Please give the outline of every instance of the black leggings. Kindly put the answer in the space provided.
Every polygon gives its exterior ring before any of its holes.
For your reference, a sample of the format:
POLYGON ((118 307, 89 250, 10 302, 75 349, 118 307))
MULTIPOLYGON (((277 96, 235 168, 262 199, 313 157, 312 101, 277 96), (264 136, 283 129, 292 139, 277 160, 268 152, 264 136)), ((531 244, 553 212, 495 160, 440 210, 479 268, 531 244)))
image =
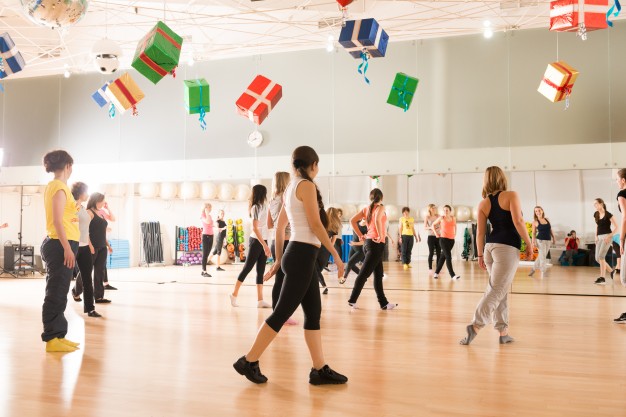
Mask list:
POLYGON ((334 246, 339 256, 340 260, 343 260, 343 242, 340 238, 336 239, 334 246))
POLYGON ((106 267, 107 251, 107 247, 101 247, 99 248, 95 248, 95 252, 92 257, 93 261, 93 270, 94 292, 94 297, 96 300, 104 298, 104 283, 106 280, 106 267))
POLYGON ((445 238, 440 238, 439 241, 441 248, 441 255, 442 256, 438 257, 437 266, 435 273, 439 273, 443 267, 445 261, 448 270, 451 277, 454 277, 455 275, 452 264, 452 254, 451 252, 456 240, 445 238))
POLYGON ((213 235, 209 235, 203 234, 202 237, 202 271, 206 271, 207 262, 211 249, 212 249, 214 236, 213 235))
POLYGON ((356 303, 365 284, 369 276, 374 272, 374 287, 379 304, 381 308, 387 305, 388 301, 385 295, 382 282, 384 273, 383 264, 383 259, 385 243, 375 243, 370 239, 366 239, 364 246, 365 258, 361 270, 356 279, 349 302, 352 304, 356 303))
POLYGON ((411 258, 412 250, 414 243, 414 235, 402 235, 401 238, 402 244, 401 242, 401 246, 402 264, 411 264, 411 258))
POLYGON ((73 295, 78 296, 84 293, 83 297, 84 307, 84 312, 89 313, 95 309, 94 302, 94 292, 92 276, 93 260, 89 246, 80 246, 77 253, 76 260, 80 273, 77 275, 75 285, 73 291, 73 295))
POLYGON ((304 313, 304 330, 320 330, 321 300, 319 288, 314 275, 317 255, 319 248, 313 245, 301 242, 291 241, 285 251, 281 265, 285 275, 279 298, 273 312, 266 320, 267 325, 278 333, 283 325, 293 314, 300 304, 304 313))
MULTIPOLYGON (((278 270, 275 276, 275 280, 274 285, 272 291, 272 308, 275 308, 279 298, 283 283, 285 275, 281 266, 278 270)), ((273 240, 270 250, 271 249, 273 259, 276 260, 275 243, 273 240)), ((283 254, 285 253, 287 246, 290 241, 286 240, 283 245, 283 254)))
POLYGON ((429 270, 432 270, 433 256, 436 252, 437 261, 441 258, 441 247, 439 243, 439 239, 433 235, 429 235, 427 239, 428 248, 429 248, 428 262, 429 270))
POLYGON ((222 250, 224 245, 224 236, 221 232, 217 237, 216 244, 213 250, 212 255, 221 255, 222 250))
POLYGON ((350 256, 346 267, 344 271, 344 277, 347 277, 351 269, 357 274, 359 274, 360 270, 356 265, 358 262, 362 261, 365 257, 364 251, 362 246, 353 246, 350 250, 350 256))
POLYGON ((263 246, 258 239, 250 237, 249 242, 249 251, 243 268, 238 277, 238 281, 243 282, 256 263, 256 285, 263 285, 263 278, 265 270, 267 258, 264 251, 263 246))

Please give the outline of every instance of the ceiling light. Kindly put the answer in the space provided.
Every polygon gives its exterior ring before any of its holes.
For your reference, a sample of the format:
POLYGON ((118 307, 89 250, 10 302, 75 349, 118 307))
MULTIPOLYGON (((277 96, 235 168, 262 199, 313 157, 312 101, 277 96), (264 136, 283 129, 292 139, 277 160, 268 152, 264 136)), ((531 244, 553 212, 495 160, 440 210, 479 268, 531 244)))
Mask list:
POLYGON ((188 60, 188 66, 190 66, 190 67, 194 65, 195 64, 195 60, 193 56, 190 56, 188 60))
POLYGON ((493 37, 493 30, 490 28, 486 28, 484 31, 483 36, 487 39, 489 39, 493 37))
POLYGON ((485 20, 483 23, 484 28, 485 27, 489 27, 491 26, 491 22, 489 20, 485 20))
POLYGON ((328 43, 326 46, 327 53, 328 52, 332 52, 334 49, 334 45, 332 43, 328 43))

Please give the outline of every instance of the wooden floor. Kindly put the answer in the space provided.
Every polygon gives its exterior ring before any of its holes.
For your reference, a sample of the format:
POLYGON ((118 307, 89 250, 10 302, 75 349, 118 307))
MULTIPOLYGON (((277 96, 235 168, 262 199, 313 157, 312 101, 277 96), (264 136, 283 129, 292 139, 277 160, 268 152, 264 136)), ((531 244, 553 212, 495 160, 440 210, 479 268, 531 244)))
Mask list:
MULTIPOLYGON (((300 327, 286 327, 261 360, 262 371, 269 377, 269 384, 256 387, 232 370, 232 363, 248 349, 257 329, 270 311, 255 309, 255 290, 248 284, 240 291, 240 308, 231 309, 227 297, 240 266, 230 266, 218 277, 203 280, 197 267, 160 267, 110 271, 111 281, 120 291, 107 293, 114 302, 97 308, 106 317, 93 320, 82 315, 82 305, 70 300, 66 314, 70 322, 69 338, 83 343, 83 350, 68 354, 46 354, 39 338, 44 279, 0 279, 0 417, 31 416, 312 416, 626 416, 626 325, 615 325, 611 319, 626 310, 626 299, 621 297, 548 295, 515 293, 510 296, 512 345, 499 346, 496 332, 486 328, 469 347, 457 345, 486 284, 486 275, 470 264, 458 263, 461 281, 451 283, 448 276, 438 282, 428 278, 423 263, 406 273, 395 263, 386 264, 388 297, 401 305, 397 311, 379 311, 369 282, 359 303, 363 309, 351 313, 346 304, 350 289, 335 284, 323 298, 322 324, 327 362, 351 379, 345 387, 313 387, 308 384, 310 361, 300 327)), ((544 280, 526 277, 527 269, 519 270, 514 288, 528 293, 545 287, 582 289, 601 295, 622 291, 621 286, 594 287, 595 269, 570 269, 555 267, 544 280)), ((269 285, 264 293, 269 301, 271 291, 269 285)))

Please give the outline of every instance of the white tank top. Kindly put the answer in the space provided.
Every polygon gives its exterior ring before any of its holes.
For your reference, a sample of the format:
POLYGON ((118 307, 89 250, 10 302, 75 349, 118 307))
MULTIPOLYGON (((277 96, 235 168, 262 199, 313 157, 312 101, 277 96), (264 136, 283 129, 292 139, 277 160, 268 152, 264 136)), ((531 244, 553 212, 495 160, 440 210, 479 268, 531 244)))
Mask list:
POLYGON ((298 199, 296 195, 296 191, 300 183, 305 180, 300 178, 291 181, 284 193, 284 205, 291 229, 290 241, 296 241, 311 244, 320 247, 320 242, 309 226, 305 211, 303 202, 298 199))

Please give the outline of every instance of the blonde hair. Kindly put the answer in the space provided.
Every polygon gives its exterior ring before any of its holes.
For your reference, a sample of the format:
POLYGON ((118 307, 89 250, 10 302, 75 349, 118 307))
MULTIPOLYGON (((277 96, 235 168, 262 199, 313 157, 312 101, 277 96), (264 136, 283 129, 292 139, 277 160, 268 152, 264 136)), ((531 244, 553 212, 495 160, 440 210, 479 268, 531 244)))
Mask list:
POLYGON ((503 191, 507 191, 508 186, 508 182, 506 176, 504 172, 500 167, 496 166, 491 166, 486 169, 484 176, 484 180, 482 192, 482 197, 485 198, 489 195, 492 195, 498 192, 503 191))
POLYGON ((540 209, 541 210, 542 218, 546 219, 545 218, 545 213, 542 207, 540 206, 535 206, 533 210, 534 220, 538 222, 539 222, 539 219, 536 213, 536 209, 540 209))
POLYGON ((207 208, 211 210, 212 208, 212 207, 211 203, 207 203, 209 202, 205 203, 204 202, 203 210, 206 210, 207 208))
POLYGON ((428 215, 430 216, 435 215, 435 216, 439 214, 436 211, 433 215, 432 211, 434 208, 435 210, 437 206, 434 204, 432 203, 427 206, 428 211, 428 215))
POLYGON ((328 225, 327 230, 336 234, 340 233, 342 226, 341 220, 338 209, 333 207, 327 208, 328 225))
POLYGON ((274 180, 272 186, 272 197, 276 197, 283 194, 287 187, 290 181, 290 173, 280 171, 275 173, 274 180))

